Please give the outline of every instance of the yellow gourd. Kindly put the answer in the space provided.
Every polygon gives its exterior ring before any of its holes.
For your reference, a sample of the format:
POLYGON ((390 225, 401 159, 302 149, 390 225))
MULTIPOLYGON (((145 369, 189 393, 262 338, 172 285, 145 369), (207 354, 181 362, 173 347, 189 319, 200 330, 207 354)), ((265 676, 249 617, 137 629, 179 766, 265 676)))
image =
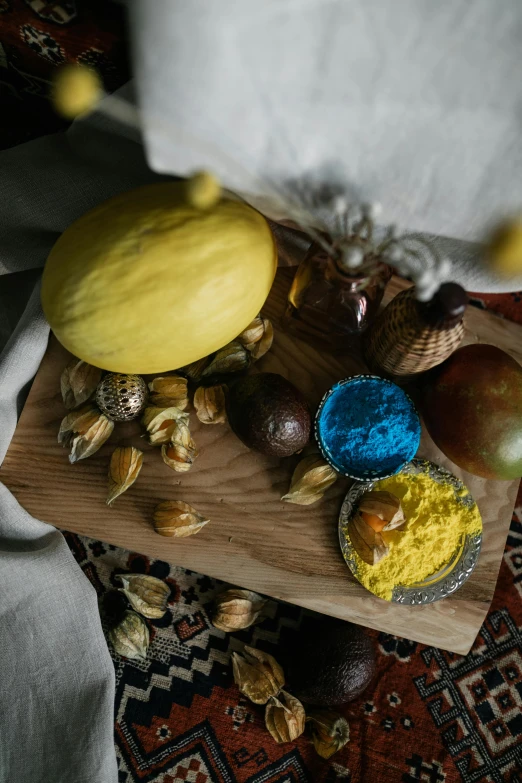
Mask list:
POLYGON ((100 78, 95 71, 84 66, 70 64, 60 67, 56 72, 53 81, 51 97, 55 110, 65 118, 71 120, 84 113, 93 110, 103 95, 103 86, 100 78))
POLYGON ((516 276, 522 274, 522 219, 519 217, 515 219, 509 219, 500 224, 495 230, 490 238, 486 248, 486 258, 493 271, 504 277, 516 276))
POLYGON ((47 260, 42 282, 42 301, 44 312, 57 338, 74 355, 98 367, 120 373, 158 373, 182 367, 219 349, 239 334, 259 312, 271 288, 277 265, 276 245, 267 222, 261 214, 242 202, 221 199, 207 209, 201 209, 188 199, 186 182, 174 182, 146 186, 117 196, 97 206, 69 226, 55 244, 47 260))

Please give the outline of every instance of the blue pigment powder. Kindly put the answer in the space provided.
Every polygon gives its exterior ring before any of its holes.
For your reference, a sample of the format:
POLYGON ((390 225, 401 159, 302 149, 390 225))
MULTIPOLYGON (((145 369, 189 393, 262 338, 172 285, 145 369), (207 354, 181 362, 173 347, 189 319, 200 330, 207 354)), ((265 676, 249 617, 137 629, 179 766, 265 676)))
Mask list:
POLYGON ((325 456, 339 472, 348 474, 358 478, 376 478, 393 474, 414 457, 419 447, 421 431, 419 417, 409 397, 401 388, 389 381, 368 376, 346 380, 334 386, 319 412, 317 423, 318 440, 325 456))

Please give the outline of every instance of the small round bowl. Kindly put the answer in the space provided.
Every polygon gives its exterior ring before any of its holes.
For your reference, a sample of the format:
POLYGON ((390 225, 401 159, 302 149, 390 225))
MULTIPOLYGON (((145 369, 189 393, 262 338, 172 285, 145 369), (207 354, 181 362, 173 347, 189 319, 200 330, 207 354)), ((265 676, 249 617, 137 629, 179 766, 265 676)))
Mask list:
MULTIPOLYGON (((476 533, 466 535, 448 563, 444 567, 421 582, 405 586, 397 585, 393 590, 391 602, 412 605, 424 605, 446 598, 460 588, 472 574, 478 562, 482 541, 482 530, 476 533)), ((346 563, 352 574, 359 580, 357 561, 349 533, 349 523, 363 494, 374 487, 364 482, 354 482, 346 495, 340 512, 338 527, 340 547, 346 563)), ((414 459, 402 469, 403 473, 413 476, 420 473, 426 473, 437 483, 453 487, 455 494, 455 504, 471 511, 476 504, 463 482, 449 471, 428 460, 414 459)))
POLYGON ((394 475, 413 459, 419 447, 421 434, 420 419, 412 400, 400 387, 388 380, 372 375, 357 375, 336 383, 323 397, 316 414, 314 427, 316 440, 323 456, 338 473, 359 481, 374 481, 394 475), (358 406, 366 404, 372 395, 375 400, 375 409, 371 416, 371 420, 363 421, 357 416, 358 406), (379 403, 387 402, 396 408, 395 412, 385 414, 379 413, 379 403), (346 398, 346 406, 340 415, 331 411, 333 404, 346 398), (387 456, 380 458, 377 454, 372 458, 369 453, 373 447, 375 452, 385 447, 388 440, 387 456), (342 432, 337 437, 337 444, 330 428, 338 422, 342 432), (344 448, 352 442, 353 449, 344 448), (395 432, 390 433, 390 425, 395 432))

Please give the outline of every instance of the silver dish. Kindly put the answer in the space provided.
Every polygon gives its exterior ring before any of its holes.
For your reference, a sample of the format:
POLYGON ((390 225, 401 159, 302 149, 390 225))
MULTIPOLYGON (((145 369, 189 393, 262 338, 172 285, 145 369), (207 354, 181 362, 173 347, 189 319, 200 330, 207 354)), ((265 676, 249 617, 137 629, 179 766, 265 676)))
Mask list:
MULTIPOLYGON (((481 549, 482 533, 467 535, 449 563, 444 568, 417 584, 406 587, 398 586, 393 591, 391 602, 412 605, 424 605, 446 598, 460 588, 467 580, 472 573, 477 563, 481 549)), ((357 566, 352 545, 347 530, 349 521, 361 496, 372 488, 376 482, 354 482, 344 500, 340 513, 338 527, 340 545, 345 560, 353 575, 357 578, 357 566)), ((430 477, 438 483, 452 486, 455 491, 455 499, 458 504, 470 508, 474 505, 474 500, 469 493, 463 497, 458 493, 464 489, 468 490, 463 483, 449 471, 428 460, 414 459, 399 472, 413 475, 427 471, 430 477)))
MULTIPOLYGON (((394 471, 381 473, 375 470, 369 469, 365 475, 356 475, 347 471, 342 469, 332 458, 327 449, 323 444, 320 432, 320 420, 324 406, 332 394, 340 387, 362 378, 376 380, 386 384, 396 386, 393 382, 379 376, 368 374, 356 374, 338 382, 323 395, 316 413, 314 424, 314 432, 315 440, 321 452, 323 457, 337 473, 360 482, 366 482, 382 480, 390 477, 400 472, 405 463, 398 463, 394 471)), ((418 412, 414 403, 410 396, 402 388, 401 390, 407 399, 418 422, 419 434, 420 440, 420 420, 418 412)), ((417 447, 413 453, 416 453, 418 446, 417 447)), ((368 483, 366 483, 367 489, 368 492, 368 483)))

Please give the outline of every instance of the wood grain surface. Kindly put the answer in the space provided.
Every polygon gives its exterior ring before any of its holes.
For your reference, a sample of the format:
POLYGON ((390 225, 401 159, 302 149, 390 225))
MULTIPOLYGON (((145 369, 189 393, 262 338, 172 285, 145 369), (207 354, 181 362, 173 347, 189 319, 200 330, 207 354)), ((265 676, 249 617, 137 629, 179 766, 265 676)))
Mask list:
MULTIPOLYGON (((110 441, 95 455, 71 467, 56 439, 61 418, 65 415, 59 389, 59 378, 69 356, 52 336, 0 473, 0 477, 32 515, 56 526, 155 557, 267 595, 377 629, 464 654, 471 648, 492 599, 519 483, 487 481, 461 471, 445 458, 424 432, 419 454, 452 469, 466 483, 480 507, 484 525, 483 549, 476 570, 464 587, 450 598, 425 607, 408 607, 388 603, 369 594, 351 575, 344 562, 337 539, 337 517, 349 481, 339 480, 320 503, 305 508, 280 502, 299 457, 282 460, 267 458, 246 449, 226 425, 202 425, 191 415, 192 430, 200 452, 192 471, 177 475, 162 463, 159 452, 146 444, 136 423, 117 425, 110 441), (212 520, 197 536, 179 540, 159 537, 150 525, 155 504, 164 499, 180 499, 190 503, 212 520), (130 443, 145 451, 144 467, 136 484, 110 508, 105 505, 108 459, 114 447, 130 443)), ((282 373, 306 394, 313 408, 324 393, 335 381, 366 368, 356 355, 331 354, 276 329, 273 350, 256 365, 256 370, 282 373)), ((503 348, 522 363, 522 327, 470 307, 466 322, 466 342, 488 342, 503 348)), ((280 269, 264 312, 277 324, 284 307, 293 270, 280 269)), ((394 279, 387 290, 387 299, 409 284, 394 279)))

